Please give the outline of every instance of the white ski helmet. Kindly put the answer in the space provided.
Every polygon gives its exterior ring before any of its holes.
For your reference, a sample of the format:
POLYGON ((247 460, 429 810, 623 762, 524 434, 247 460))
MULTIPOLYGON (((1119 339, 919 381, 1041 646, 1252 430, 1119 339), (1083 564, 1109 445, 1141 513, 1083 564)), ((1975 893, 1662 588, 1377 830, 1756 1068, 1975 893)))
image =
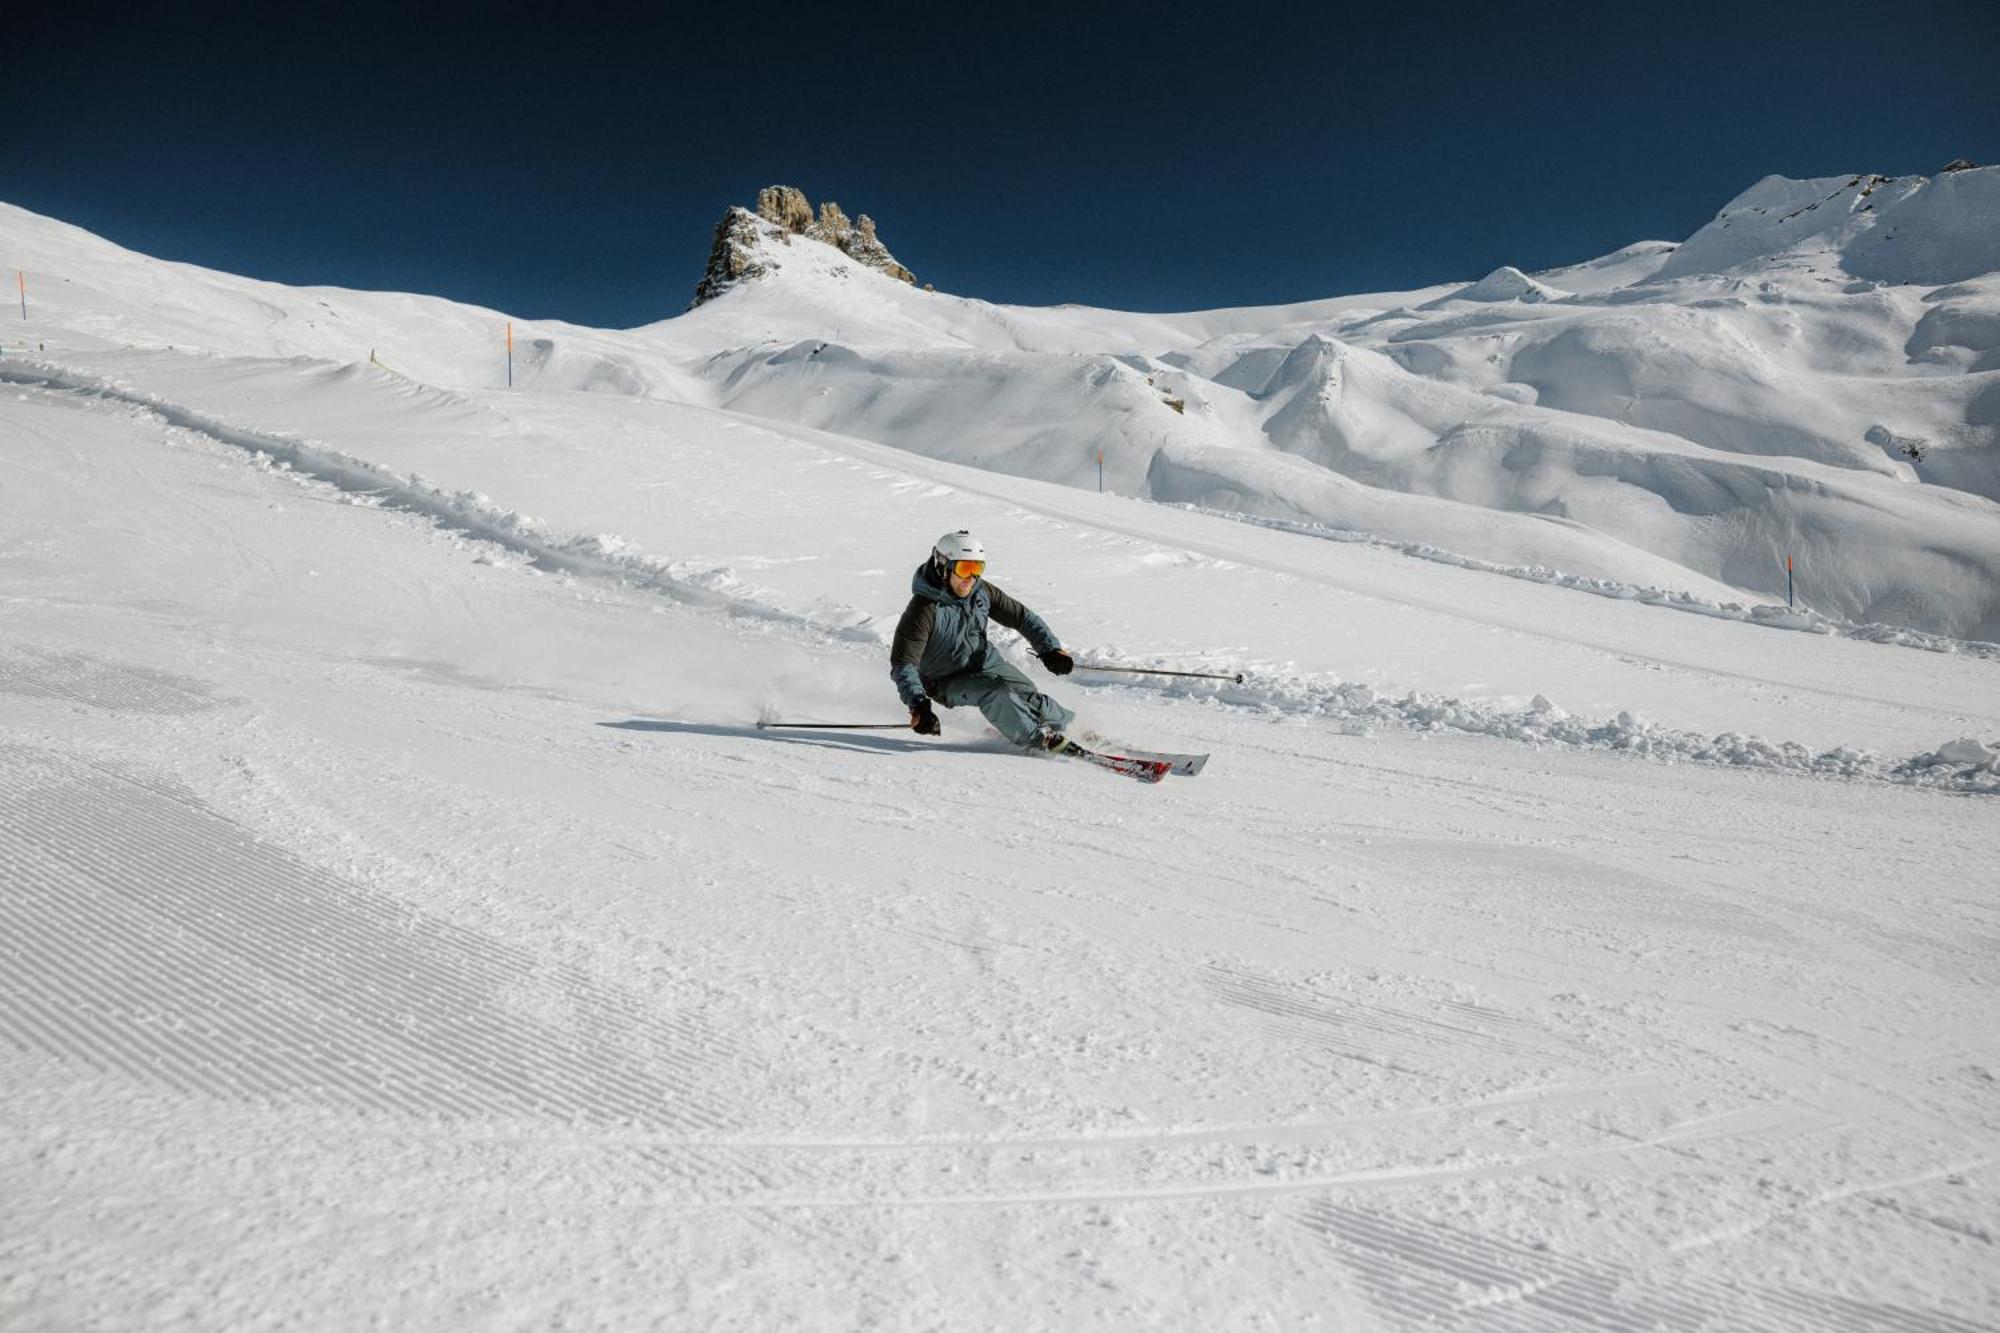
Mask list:
POLYGON ((983 565, 986 560, 986 554, 982 543, 964 529, 943 535, 934 545, 931 565, 942 582, 953 564, 959 561, 976 561, 983 565))

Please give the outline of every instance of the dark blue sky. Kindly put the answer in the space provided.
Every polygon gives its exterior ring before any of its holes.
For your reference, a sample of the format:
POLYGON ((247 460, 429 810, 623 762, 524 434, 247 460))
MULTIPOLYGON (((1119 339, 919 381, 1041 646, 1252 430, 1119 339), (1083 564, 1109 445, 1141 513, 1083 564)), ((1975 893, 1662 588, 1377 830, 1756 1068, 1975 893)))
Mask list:
POLYGON ((86 227, 137 250, 272 280, 428 292, 533 316, 622 328, 680 312, 701 272, 715 219, 774 181, 873 215, 896 256, 939 289, 997 300, 1167 310, 1275 302, 1476 277, 1503 262, 1533 269, 1589 257, 1641 238, 1683 238, 1762 174, 1931 173, 1954 157, 2000 160, 2000 3, 1927 0, 1915 4, 1266 5, 1035 7, 947 17, 937 10, 727 5, 641 12, 591 5, 359 8, 276 17, 247 8, 143 19, 86 5, 21 5, 8 17, 0 134, 0 199, 86 227))

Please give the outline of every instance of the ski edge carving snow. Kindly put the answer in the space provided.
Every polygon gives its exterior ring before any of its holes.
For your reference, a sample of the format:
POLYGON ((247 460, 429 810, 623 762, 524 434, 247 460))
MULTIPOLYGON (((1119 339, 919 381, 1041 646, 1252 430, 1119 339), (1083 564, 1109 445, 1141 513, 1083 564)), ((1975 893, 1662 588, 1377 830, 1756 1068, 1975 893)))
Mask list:
POLYGON ((1056 755, 1078 759, 1119 774, 1151 784, 1161 782, 1173 766, 1165 761, 1097 751, 1072 741, 1066 740, 1050 752, 1056 755))
POLYGON ((1096 733, 1086 733, 1084 740, 1093 746, 1104 745, 1125 758, 1169 763, 1169 773, 1179 776, 1197 776, 1202 772, 1211 756, 1207 754, 1192 754, 1156 751, 1122 745, 1096 733))

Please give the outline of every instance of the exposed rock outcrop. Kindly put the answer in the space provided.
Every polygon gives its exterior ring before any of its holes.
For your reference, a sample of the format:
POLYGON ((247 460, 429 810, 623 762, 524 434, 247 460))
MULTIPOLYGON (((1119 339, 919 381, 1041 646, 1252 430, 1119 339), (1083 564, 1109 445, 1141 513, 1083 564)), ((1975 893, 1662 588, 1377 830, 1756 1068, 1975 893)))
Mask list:
POLYGON ((897 261, 877 235, 874 221, 864 213, 851 221, 835 201, 823 201, 816 218, 808 198, 795 187, 772 185, 759 190, 755 213, 733 206, 717 224, 707 267, 689 308, 715 298, 741 280, 759 276, 770 269, 765 248, 767 237, 785 245, 795 236, 834 247, 854 260, 900 281, 915 285, 914 274, 897 261), (758 224, 769 224, 769 232, 758 224))
POLYGON ((765 270, 755 259, 760 247, 760 239, 755 218, 745 209, 736 207, 729 210, 717 225, 705 274, 696 287, 690 309, 721 294, 742 278, 755 276, 765 270))
POLYGON ((756 214, 792 233, 803 233, 813 220, 811 205, 802 192, 793 187, 779 186, 768 186, 759 191, 756 214))

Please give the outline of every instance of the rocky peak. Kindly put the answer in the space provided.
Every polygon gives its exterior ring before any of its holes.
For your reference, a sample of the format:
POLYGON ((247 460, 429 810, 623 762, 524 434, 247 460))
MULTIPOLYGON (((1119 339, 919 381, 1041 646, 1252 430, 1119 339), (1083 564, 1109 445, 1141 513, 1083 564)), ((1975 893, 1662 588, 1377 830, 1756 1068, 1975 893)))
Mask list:
POLYGON ((805 193, 793 187, 774 185, 759 190, 755 212, 733 206, 717 224, 707 269, 696 289, 690 309, 720 295, 738 281, 759 276, 770 269, 767 246, 772 242, 788 246, 795 237, 830 245, 852 259, 900 281, 915 285, 914 274, 895 260, 877 235, 874 220, 864 214, 850 220, 835 201, 822 201, 816 218, 805 193))
POLYGON ((773 185, 759 191, 756 210, 757 215, 795 234, 803 233, 813 220, 813 213, 809 202, 803 192, 793 187, 773 185))

